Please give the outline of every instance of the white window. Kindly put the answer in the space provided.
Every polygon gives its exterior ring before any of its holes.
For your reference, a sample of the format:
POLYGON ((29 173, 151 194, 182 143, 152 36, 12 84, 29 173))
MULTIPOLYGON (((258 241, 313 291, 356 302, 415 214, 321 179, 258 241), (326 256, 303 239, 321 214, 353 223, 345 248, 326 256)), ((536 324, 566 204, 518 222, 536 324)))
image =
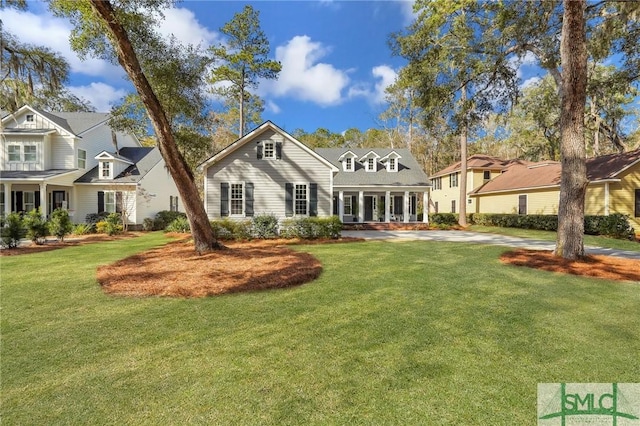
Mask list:
POLYGON ((32 114, 27 114, 26 117, 26 122, 30 122, 30 123, 34 122, 34 115, 32 114))
POLYGON ((37 162, 37 147, 34 145, 27 145, 23 146, 24 157, 24 161, 27 162, 37 162))
POLYGON ((24 191, 23 194, 23 208, 25 212, 28 212, 35 209, 35 192, 31 191, 24 191))
POLYGON ((244 200, 243 197, 244 192, 243 189, 243 184, 230 184, 231 189, 230 200, 230 215, 243 215, 244 200))
POLYGON ((389 158, 389 164, 388 162, 389 167, 389 171, 396 171, 396 159, 394 158, 389 158))
POLYGON ((440 177, 439 177, 432 179, 432 181, 433 189, 436 190, 442 189, 442 178, 440 177))
POLYGON ((347 215, 352 215, 353 213, 353 202, 352 204, 353 199, 352 196, 348 196, 344 198, 344 214, 347 215))
POLYGON ((116 192, 114 191, 105 191, 104 194, 104 206, 105 212, 112 213, 116 212, 116 205, 117 207, 116 198, 116 192))
POLYGON ((367 171, 375 171, 375 159, 373 158, 369 158, 367 162, 367 171))
POLYGON ((111 178, 111 162, 107 161, 105 161, 100 163, 100 178, 106 179, 111 178))
POLYGON ((307 193, 308 193, 306 184, 296 184, 295 187, 294 210, 295 215, 306 215, 308 210, 307 209, 307 193))
POLYGON ((353 169, 353 158, 349 157, 345 158, 345 170, 348 171, 352 171, 353 169))
POLYGON ((86 151, 82 149, 78 149, 78 153, 77 166, 79 169, 85 169, 86 167, 86 151))
POLYGON ((273 159, 275 158, 275 143, 271 141, 265 141, 264 144, 264 158, 273 159))
POLYGON ((20 162, 21 160, 21 155, 20 146, 18 145, 9 145, 8 148, 8 158, 10 162, 20 162))

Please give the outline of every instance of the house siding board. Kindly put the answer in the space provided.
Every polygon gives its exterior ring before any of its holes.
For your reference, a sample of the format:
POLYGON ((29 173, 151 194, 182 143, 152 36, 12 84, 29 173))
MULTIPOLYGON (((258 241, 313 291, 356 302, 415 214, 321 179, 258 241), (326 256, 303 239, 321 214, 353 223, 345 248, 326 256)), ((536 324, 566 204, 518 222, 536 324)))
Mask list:
POLYGON ((168 171, 165 167, 164 161, 160 161, 141 179, 138 185, 137 196, 137 207, 135 223, 142 224, 145 218, 154 218, 158 212, 170 209, 170 196, 179 197, 178 210, 184 212, 183 203, 176 186, 168 171))
POLYGON ((611 183, 610 187, 611 213, 620 213, 629 215, 629 219, 636 232, 640 232, 640 218, 634 216, 635 212, 635 190, 640 188, 640 164, 639 163, 617 176, 621 179, 619 183, 611 183))
POLYGON ((53 136, 51 139, 51 165, 53 169, 71 169, 75 168, 75 145, 72 139, 61 136, 53 136))
MULTIPOLYGON (((587 189, 585 196, 585 215, 605 215, 605 188, 604 184, 599 184, 597 185, 590 185, 587 189)), ((610 207, 610 213, 612 212, 610 207)))
POLYGON ((329 191, 331 180, 331 172, 327 165, 311 155, 302 148, 282 135, 271 130, 267 130, 206 169, 207 188, 206 201, 206 209, 210 218, 215 219, 220 218, 220 182, 250 182, 254 184, 254 209, 255 215, 265 214, 273 214, 280 218, 285 218, 285 183, 318 183, 318 216, 327 216, 331 215, 331 195, 329 191), (282 142, 282 159, 278 160, 264 159, 257 159, 257 141, 262 141, 267 139, 277 142, 282 142))

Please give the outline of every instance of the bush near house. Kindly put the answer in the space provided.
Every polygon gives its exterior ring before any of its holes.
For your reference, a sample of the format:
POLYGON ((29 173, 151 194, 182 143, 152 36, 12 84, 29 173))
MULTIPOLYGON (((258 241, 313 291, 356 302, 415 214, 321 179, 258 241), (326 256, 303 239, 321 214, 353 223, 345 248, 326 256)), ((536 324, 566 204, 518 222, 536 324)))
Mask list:
MULTIPOLYGON (((553 231, 557 231, 558 223, 558 219, 557 215, 528 215, 506 214, 471 214, 468 222, 479 225, 553 231)), ((585 216, 584 222, 585 226, 585 234, 590 235, 599 235, 622 239, 633 239, 635 234, 633 229, 630 224, 627 215, 616 213, 606 216, 585 216)))
POLYGON ((98 233, 102 233, 106 234, 110 236, 117 235, 123 231, 123 227, 121 223, 121 215, 118 213, 110 213, 105 220, 101 221, 96 224, 96 230, 98 233))
POLYGON ((224 240, 249 240, 253 238, 252 229, 252 221, 248 220, 242 221, 235 221, 225 217, 224 219, 211 221, 210 223, 217 239, 224 240))
POLYGON ((56 208, 52 213, 51 218, 49 222, 49 229, 50 233, 56 237, 60 241, 64 241, 64 237, 72 232, 73 226, 68 211, 60 208, 56 208))
POLYGON ((277 218, 274 214, 262 214, 254 217, 252 221, 252 233, 255 238, 264 239, 269 239, 278 237, 279 222, 277 218))
POLYGON ((5 217, 1 228, 0 229, 0 242, 3 248, 15 248, 18 246, 20 239, 25 237, 26 231, 23 225, 23 221, 20 215, 14 212, 5 217))
POLYGON ((26 237, 36 244, 39 245, 44 243, 49 231, 47 222, 40 212, 40 208, 29 211, 23 218, 23 224, 26 230, 26 237))
POLYGON ((327 218, 315 217, 309 217, 290 219, 283 221, 280 232, 281 238, 297 238, 306 239, 329 238, 335 239, 340 237, 343 225, 338 216, 332 216, 327 218))
POLYGON ((182 216, 178 216, 164 230, 168 232, 187 233, 191 232, 190 231, 190 226, 189 222, 187 218, 182 216))

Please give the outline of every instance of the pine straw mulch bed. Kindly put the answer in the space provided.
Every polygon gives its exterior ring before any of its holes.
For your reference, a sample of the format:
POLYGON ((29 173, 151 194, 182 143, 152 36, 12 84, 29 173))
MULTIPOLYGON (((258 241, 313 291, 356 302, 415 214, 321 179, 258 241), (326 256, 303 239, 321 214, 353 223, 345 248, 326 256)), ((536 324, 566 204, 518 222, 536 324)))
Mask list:
POLYGON ((500 258, 503 263, 539 269, 554 272, 600 278, 619 281, 631 281, 640 282, 640 261, 636 260, 600 255, 588 255, 584 259, 573 261, 567 260, 556 256, 550 251, 520 249, 503 253, 500 258))
MULTIPOLYGON (((310 254, 291 250, 287 245, 301 243, 296 240, 256 240, 244 242, 225 242, 224 249, 201 255, 194 252, 192 240, 183 239, 152 250, 120 260, 113 264, 99 267, 97 273, 97 279, 106 293, 127 296, 157 296, 202 297, 230 293, 289 287, 303 284, 315 280, 322 271, 322 264, 310 254)), ((304 244, 355 241, 361 240, 345 238, 337 240, 304 241, 304 244)))
POLYGON ((99 242, 127 239, 139 236, 142 233, 130 231, 122 234, 111 236, 104 234, 93 234, 78 236, 73 235, 67 237, 63 242, 56 239, 46 239, 44 243, 39 245, 31 242, 26 243, 22 243, 17 247, 9 249, 7 248, 0 248, 0 256, 9 256, 22 255, 55 250, 63 248, 76 246, 99 242))

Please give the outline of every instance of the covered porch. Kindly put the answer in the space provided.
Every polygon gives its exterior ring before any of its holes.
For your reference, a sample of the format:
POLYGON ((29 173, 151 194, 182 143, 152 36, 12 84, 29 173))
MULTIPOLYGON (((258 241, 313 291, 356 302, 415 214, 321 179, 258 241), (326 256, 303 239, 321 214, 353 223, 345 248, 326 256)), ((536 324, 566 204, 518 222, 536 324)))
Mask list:
POLYGON ((423 210, 421 206, 428 204, 428 190, 417 191, 413 188, 346 188, 333 191, 333 213, 339 217, 344 224, 383 223, 428 223, 428 215, 421 214, 423 210))
POLYGON ((9 172, 3 171, 0 181, 0 214, 5 216, 13 212, 22 213, 27 213, 32 210, 40 208, 41 212, 47 217, 58 207, 73 212, 72 203, 75 198, 75 193, 72 181, 66 177, 67 173, 38 172, 9 172))

